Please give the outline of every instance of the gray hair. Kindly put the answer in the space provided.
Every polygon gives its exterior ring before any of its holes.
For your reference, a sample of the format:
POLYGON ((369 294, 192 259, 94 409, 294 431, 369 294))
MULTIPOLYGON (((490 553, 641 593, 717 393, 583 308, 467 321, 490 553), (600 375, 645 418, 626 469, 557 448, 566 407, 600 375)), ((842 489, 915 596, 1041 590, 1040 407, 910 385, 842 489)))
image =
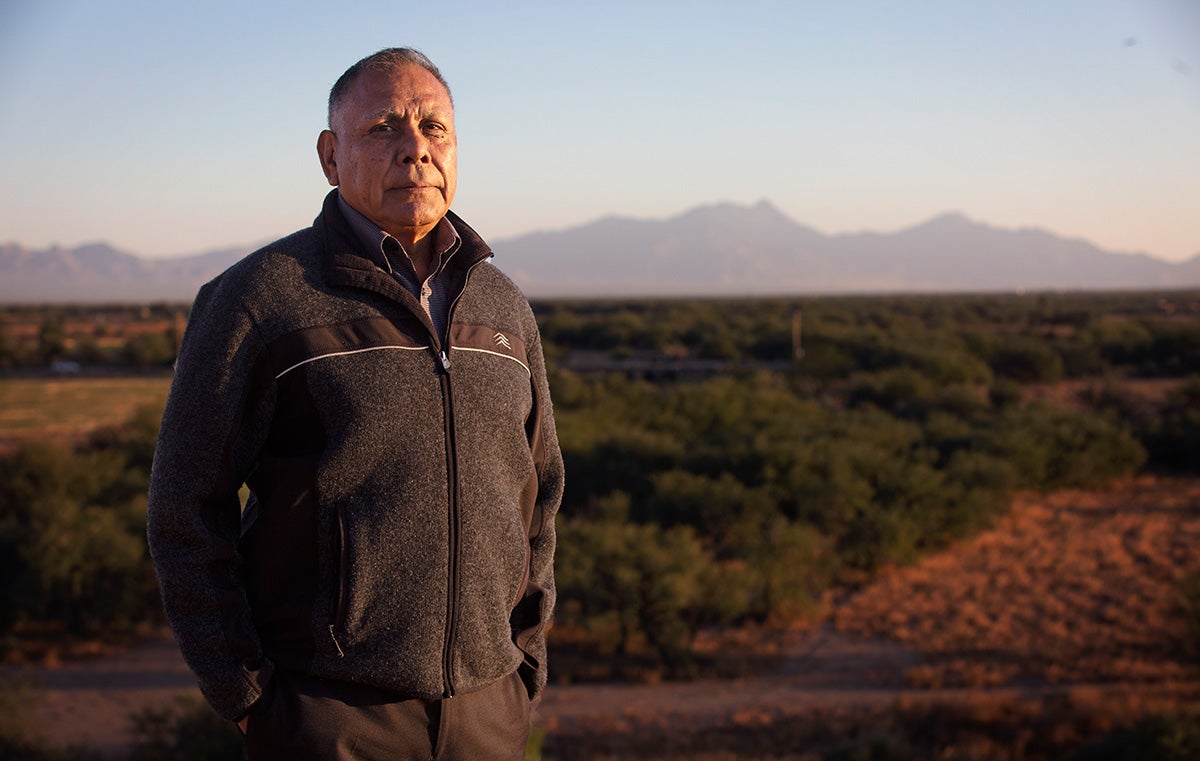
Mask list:
POLYGON ((327 117, 330 129, 333 128, 334 114, 340 103, 359 76, 367 72, 374 71, 388 72, 405 65, 415 65, 424 69, 432 75, 450 92, 449 86, 439 69, 426 55, 415 49, 404 47, 395 47, 381 50, 360 60, 347 69, 335 83, 329 92, 327 117))

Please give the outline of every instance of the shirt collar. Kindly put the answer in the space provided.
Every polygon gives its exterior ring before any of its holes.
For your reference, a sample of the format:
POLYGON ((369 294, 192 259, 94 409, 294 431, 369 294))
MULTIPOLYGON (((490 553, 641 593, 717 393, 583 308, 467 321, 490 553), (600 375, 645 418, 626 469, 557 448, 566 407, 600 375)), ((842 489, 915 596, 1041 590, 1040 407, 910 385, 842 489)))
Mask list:
MULTIPOLYGON (((392 246, 404 254, 404 263, 406 270, 411 270, 412 266, 407 253, 396 239, 346 202, 339 192, 337 196, 339 208, 351 229, 374 261, 391 274, 395 274, 392 262, 387 252, 392 246)), ((434 240, 434 261, 433 274, 437 273, 461 245, 461 237, 451 221, 444 216, 433 230, 434 240)))

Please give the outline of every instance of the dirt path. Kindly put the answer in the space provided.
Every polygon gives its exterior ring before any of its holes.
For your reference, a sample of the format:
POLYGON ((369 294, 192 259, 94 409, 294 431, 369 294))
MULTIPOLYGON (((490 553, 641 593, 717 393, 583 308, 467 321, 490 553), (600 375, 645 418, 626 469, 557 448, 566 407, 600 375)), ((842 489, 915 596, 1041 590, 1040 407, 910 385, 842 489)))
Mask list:
MULTIPOLYGON (((1129 684, 1200 684, 1200 668, 1180 658, 1172 630, 1179 617, 1178 581, 1200 567, 1200 481, 1143 479, 1105 493, 1074 492, 1021 501, 993 530, 908 568, 884 574, 878 582, 833 608, 825 625, 796 637, 772 673, 734 680, 652 685, 551 685, 536 719, 549 733, 619 732, 658 727, 681 731, 723 723, 750 727, 820 708, 880 707, 900 702, 952 700, 969 695, 1043 696, 1084 687, 1094 700, 1120 694, 1129 684)), ((24 671, 42 684, 29 719, 53 745, 83 744, 116 753, 130 741, 128 715, 145 707, 160 707, 180 694, 199 694, 172 640, 147 643, 123 655, 24 671)))
MULTIPOLYGON (((549 731, 569 731, 606 726, 618 730, 631 722, 640 726, 669 722, 673 726, 701 726, 738 714, 775 713, 782 705, 797 708, 813 705, 872 703, 896 698, 895 676, 917 659, 908 649, 879 640, 867 640, 822 629, 805 636, 775 674, 737 680, 652 685, 583 685, 551 686, 539 709, 537 722, 549 731)), ((136 711, 166 706, 179 695, 200 696, 173 640, 166 638, 139 646, 119 656, 63 664, 55 668, 4 669, 8 675, 23 674, 37 681, 36 705, 27 717, 50 745, 84 745, 112 754, 124 749, 131 741, 129 716, 136 711)))
POLYGON ((127 747, 131 739, 129 717, 134 712, 168 705, 180 694, 200 695, 193 678, 185 664, 173 639, 166 636, 159 640, 147 642, 123 654, 90 660, 65 662, 53 668, 3 668, 2 675, 30 679, 33 704, 25 719, 48 744, 55 746, 83 745, 111 754, 127 747))

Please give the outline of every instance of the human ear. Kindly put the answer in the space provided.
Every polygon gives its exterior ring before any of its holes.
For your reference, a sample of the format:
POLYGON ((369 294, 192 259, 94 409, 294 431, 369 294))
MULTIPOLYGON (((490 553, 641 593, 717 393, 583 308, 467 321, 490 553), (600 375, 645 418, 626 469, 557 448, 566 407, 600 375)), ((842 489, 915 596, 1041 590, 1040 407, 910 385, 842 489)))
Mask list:
POLYGON ((339 185, 336 160, 337 136, 329 130, 323 130, 318 137, 317 150, 322 169, 330 185, 335 186, 339 185))

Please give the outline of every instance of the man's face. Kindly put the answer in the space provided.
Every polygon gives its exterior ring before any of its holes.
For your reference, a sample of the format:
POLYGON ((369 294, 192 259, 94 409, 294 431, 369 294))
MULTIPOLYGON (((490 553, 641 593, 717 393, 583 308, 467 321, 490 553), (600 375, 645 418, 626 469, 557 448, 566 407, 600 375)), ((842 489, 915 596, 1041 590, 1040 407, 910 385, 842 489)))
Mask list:
POLYGON ((346 203, 402 242, 414 243, 433 229, 448 209, 455 193, 457 140, 453 120, 453 106, 447 89, 431 74, 418 65, 405 65, 387 72, 369 71, 359 76, 334 111, 332 129, 321 132, 317 150, 329 184, 337 186, 346 203))

